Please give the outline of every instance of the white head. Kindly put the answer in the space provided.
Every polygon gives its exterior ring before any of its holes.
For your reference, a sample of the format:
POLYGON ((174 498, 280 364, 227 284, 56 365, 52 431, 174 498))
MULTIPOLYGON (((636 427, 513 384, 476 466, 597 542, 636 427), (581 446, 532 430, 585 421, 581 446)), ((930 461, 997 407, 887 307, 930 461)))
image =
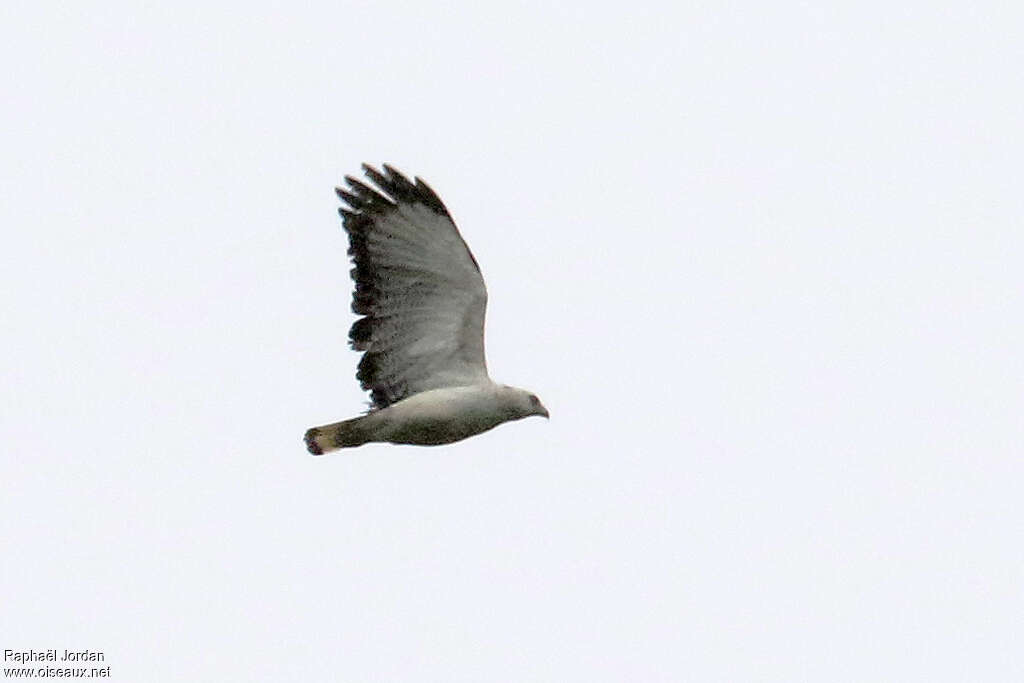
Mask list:
POLYGON ((509 413, 509 420, 521 419, 533 415, 538 415, 549 419, 549 413, 535 394, 522 389, 503 385, 501 391, 503 402, 509 413))

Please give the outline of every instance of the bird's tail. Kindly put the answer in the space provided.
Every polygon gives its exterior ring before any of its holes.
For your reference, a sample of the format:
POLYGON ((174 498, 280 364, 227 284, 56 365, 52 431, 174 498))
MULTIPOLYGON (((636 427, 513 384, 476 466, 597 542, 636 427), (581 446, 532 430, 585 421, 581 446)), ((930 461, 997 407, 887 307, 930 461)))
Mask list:
POLYGON ((364 422, 366 416, 354 418, 331 424, 310 428, 305 434, 305 442, 310 453, 319 455, 342 448, 361 446, 370 440, 364 422))

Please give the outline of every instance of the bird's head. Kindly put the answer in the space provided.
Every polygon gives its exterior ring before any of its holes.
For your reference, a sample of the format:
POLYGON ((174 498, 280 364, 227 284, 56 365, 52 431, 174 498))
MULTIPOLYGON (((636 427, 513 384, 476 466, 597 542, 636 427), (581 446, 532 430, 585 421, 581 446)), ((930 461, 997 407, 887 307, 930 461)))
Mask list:
POLYGON ((507 387, 503 387, 507 397, 506 402, 513 417, 512 419, 520 419, 534 415, 538 415, 549 419, 549 412, 544 406, 536 395, 526 390, 505 386, 507 387))

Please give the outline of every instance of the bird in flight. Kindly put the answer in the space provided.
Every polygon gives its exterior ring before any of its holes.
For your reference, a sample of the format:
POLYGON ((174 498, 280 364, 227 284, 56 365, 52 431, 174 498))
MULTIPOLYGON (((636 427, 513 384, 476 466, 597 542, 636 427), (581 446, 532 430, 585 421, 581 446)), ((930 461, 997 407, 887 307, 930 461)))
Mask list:
POLYGON ((363 353, 356 376, 371 398, 370 410, 362 416, 309 429, 304 436, 308 450, 315 455, 372 442, 420 445, 449 444, 492 429, 502 423, 535 415, 550 416, 536 395, 524 390, 492 382, 487 372, 484 351, 484 325, 487 291, 478 265, 438 195, 418 177, 411 181, 385 163, 383 173, 364 163, 363 171, 376 188, 347 175, 346 187, 335 190, 346 206, 339 208, 349 240, 349 253, 355 266, 350 272, 355 285, 351 310, 361 316, 348 331, 352 348, 363 353))

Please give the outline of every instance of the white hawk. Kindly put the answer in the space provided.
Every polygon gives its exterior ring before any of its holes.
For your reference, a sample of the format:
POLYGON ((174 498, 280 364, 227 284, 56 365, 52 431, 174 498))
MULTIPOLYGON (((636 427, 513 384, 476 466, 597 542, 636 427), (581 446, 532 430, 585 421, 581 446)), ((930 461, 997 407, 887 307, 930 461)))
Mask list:
POLYGON ((309 451, 315 455, 372 442, 423 445, 447 444, 487 431, 504 422, 548 413, 536 395, 521 389, 494 383, 487 374, 484 351, 484 325, 487 291, 476 261, 438 195, 417 176, 413 183, 385 163, 382 173, 364 163, 363 171, 379 190, 346 175, 347 189, 335 189, 346 206, 339 209, 350 244, 348 252, 356 267, 350 272, 355 284, 351 309, 361 316, 348 332, 352 349, 365 352, 356 373, 363 389, 370 391, 371 408, 364 416, 309 429, 304 436, 309 451))

